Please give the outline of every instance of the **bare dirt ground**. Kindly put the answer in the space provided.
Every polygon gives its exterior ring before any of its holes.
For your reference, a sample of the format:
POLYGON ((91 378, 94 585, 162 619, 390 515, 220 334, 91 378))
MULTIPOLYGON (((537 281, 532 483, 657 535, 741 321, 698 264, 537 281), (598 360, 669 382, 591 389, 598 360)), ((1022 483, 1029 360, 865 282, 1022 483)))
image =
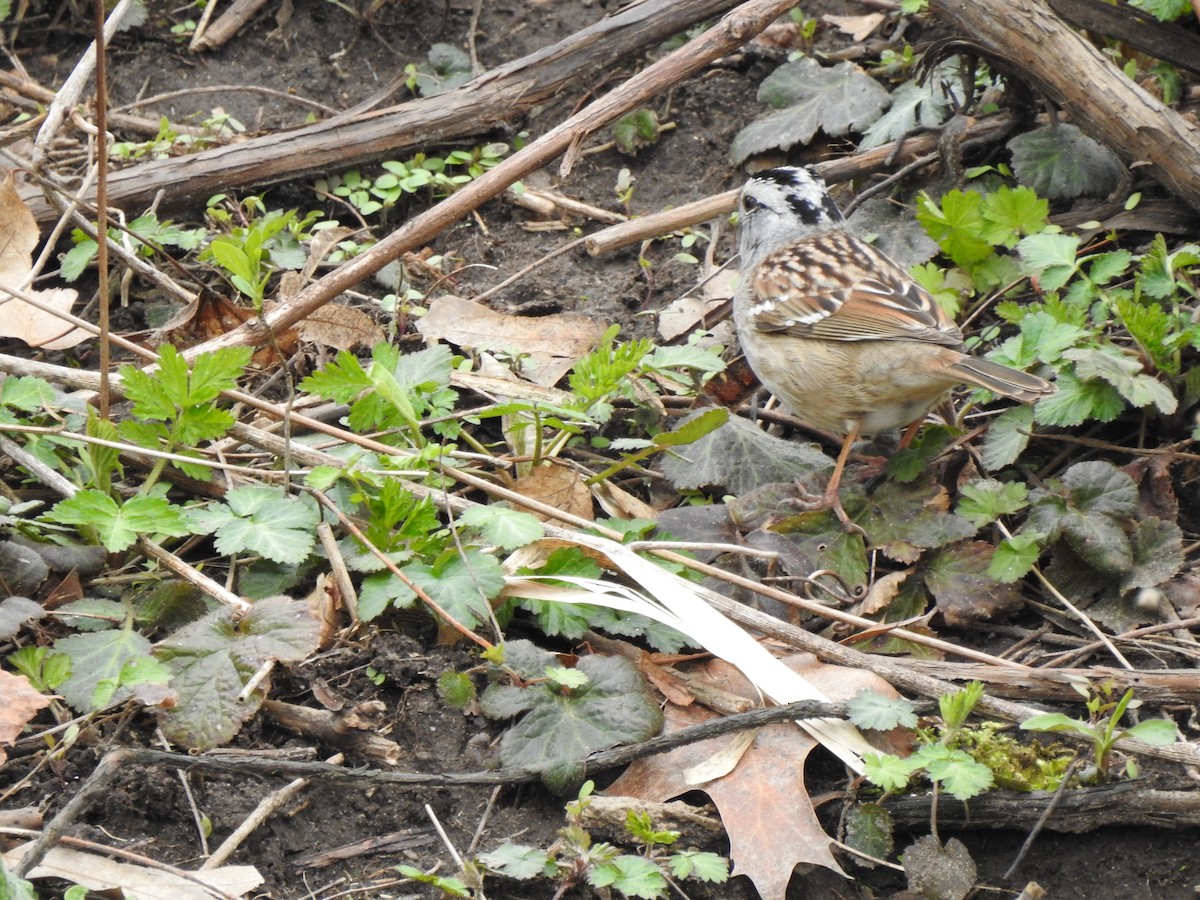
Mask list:
MULTIPOLYGON (((149 22, 113 41, 110 80, 115 107, 169 91, 182 94, 137 112, 182 122, 219 106, 254 131, 301 124, 304 109, 235 88, 258 84, 345 109, 373 93, 437 41, 463 45, 472 12, 470 2, 391 2, 364 22, 328 0, 296 0, 290 18, 277 25, 278 2, 269 2, 244 32, 219 51, 192 55, 163 25, 184 18, 171 2, 152 2, 149 22), (216 93, 195 93, 205 86, 225 86, 216 93)), ((254 832, 233 861, 254 863, 267 879, 262 896, 331 898, 354 893, 376 897, 433 896, 414 886, 392 887, 397 863, 454 872, 447 850, 431 833, 428 804, 462 853, 490 849, 510 839, 547 847, 562 824, 562 800, 537 786, 428 790, 316 784, 254 832), (307 854, 398 831, 412 834, 411 846, 304 868, 296 860, 307 854)), ((273 697, 310 704, 315 682, 348 704, 370 699, 385 704, 383 727, 405 748, 401 768, 426 771, 473 772, 485 764, 495 724, 445 707, 435 689, 439 674, 469 665, 465 652, 434 646, 430 628, 404 621, 280 676, 273 697)), ((549 170, 543 180, 588 203, 620 210, 614 190, 620 168, 630 168, 636 181, 630 207, 649 213, 735 187, 743 177, 728 160, 728 143, 757 110, 753 93, 775 61, 751 53, 716 66, 663 98, 656 111, 677 126, 633 159, 611 150, 583 157, 563 184, 549 170)), ((964 841, 979 864, 984 896, 1012 897, 1027 880, 1040 883, 1050 897, 1125 900, 1193 897, 1200 877, 1200 829, 1112 828, 1082 835, 1042 834, 1015 878, 1003 877, 1026 835, 1013 831, 941 831, 964 841)), ((638 265, 636 248, 598 259, 568 253, 543 266, 489 302, 497 309, 575 310, 622 324, 624 338, 649 333, 649 319, 638 313, 661 306, 693 283, 694 268, 672 260, 677 245, 648 247, 649 270, 638 265)), ((76 834, 122 844, 156 859, 187 866, 200 855, 189 805, 175 773, 150 768, 128 771, 76 834)), ((526 214, 499 200, 439 238, 436 250, 475 265, 459 277, 456 291, 470 295, 501 280, 575 235, 523 230, 526 214)), ((613 5, 589 0, 483 0, 479 22, 478 59, 485 69, 574 33, 613 5)), ((10 804, 43 806, 47 818, 63 806, 111 743, 155 744, 151 722, 135 716, 99 728, 10 804)), ((77 59, 86 31, 85 20, 67 15, 53 32, 41 31, 33 18, 13 46, 31 73, 45 85, 59 85, 77 59)), ((276 783, 248 781, 228 774, 191 778, 197 804, 211 820, 214 843, 224 837, 276 783)), ((857 881, 845 882, 824 871, 794 875, 789 898, 895 896, 904 878, 887 870, 855 869, 857 881)), ((512 124, 510 133, 479 134, 479 140, 511 140, 518 129, 539 135, 584 101, 635 71, 631 61, 512 124)), ((301 746, 304 742, 260 716, 243 729, 235 746, 247 750, 301 746)), ((308 181, 274 188, 266 195, 269 207, 318 207, 308 181)), ((752 899, 754 891, 743 878, 690 896, 752 899)), ((5 785, 25 776, 28 764, 18 757, 2 773, 5 785)), ((490 897, 535 897, 519 884, 509 891, 493 882, 490 897)), ((173 211, 184 222, 200 209, 173 211)))

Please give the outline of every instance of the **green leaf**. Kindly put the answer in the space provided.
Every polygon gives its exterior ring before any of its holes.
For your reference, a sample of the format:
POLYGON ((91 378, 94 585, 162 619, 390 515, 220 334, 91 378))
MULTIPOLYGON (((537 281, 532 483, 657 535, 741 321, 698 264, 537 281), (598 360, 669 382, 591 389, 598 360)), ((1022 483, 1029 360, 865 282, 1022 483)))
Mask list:
POLYGON ((1133 567, 1122 577, 1121 588, 1123 592, 1138 588, 1153 587, 1163 583, 1180 571, 1184 564, 1182 531, 1177 524, 1156 518, 1147 518, 1136 523, 1130 536, 1133 559, 1133 567))
POLYGON ((1070 372, 1061 371, 1056 379, 1057 393, 1039 400, 1034 406, 1034 417, 1039 424, 1063 427, 1077 426, 1090 419, 1101 422, 1110 422, 1126 410, 1126 403, 1115 387, 1103 380, 1081 380, 1070 372))
POLYGON ((725 884, 729 877, 729 861, 713 852, 689 850, 672 854, 667 861, 673 876, 677 879, 695 878, 706 883, 725 884))
MULTIPOLYGON (((524 685, 498 684, 489 686, 480 697, 481 710, 491 718, 506 718, 525 713, 501 740, 500 751, 502 763, 544 773, 559 766, 581 764, 591 752, 645 739, 660 729, 663 716, 657 704, 650 699, 635 666, 622 658, 593 655, 581 658, 576 668, 588 678, 588 684, 577 690, 564 691, 550 682, 535 682, 524 685)), ((521 640, 505 643, 505 662, 520 672, 523 667, 518 657, 522 652, 540 658, 548 655, 521 640)))
POLYGON ((1006 583, 1014 582, 1028 574, 1036 563, 1042 552, 1044 536, 1036 532, 1015 535, 1002 541, 996 548, 987 569, 987 574, 999 582, 1006 583))
POLYGON ((315 501, 307 495, 291 497, 278 488, 262 485, 247 485, 230 490, 226 496, 227 503, 211 503, 207 508, 193 508, 186 511, 186 520, 191 531, 198 534, 216 534, 216 550, 226 556, 249 551, 279 563, 297 564, 305 560, 312 551, 316 540, 315 528, 321 518, 315 501))
POLYGON ((479 529, 488 542, 510 551, 538 540, 544 535, 544 528, 541 522, 531 514, 494 505, 471 507, 462 514, 459 521, 466 526, 479 529))
POLYGON ((627 897, 655 900, 665 895, 668 885, 663 874, 652 861, 638 856, 622 855, 597 865, 589 870, 587 878, 588 884, 595 888, 614 888, 627 897))
POLYGON ((988 767, 976 761, 968 754, 962 751, 952 751, 948 758, 930 762, 925 769, 930 780, 941 783, 942 787, 959 801, 966 801, 981 794, 994 784, 994 775, 988 767))
POLYGON ((956 514, 965 518, 978 529, 1006 515, 1010 515, 1020 511, 1028 505, 1028 489, 1023 482, 1003 482, 993 479, 983 479, 962 486, 960 490, 961 498, 956 509, 956 514))
POLYGON ((865 777, 873 784, 889 792, 895 792, 902 791, 908 785, 913 769, 906 761, 896 756, 888 754, 874 754, 868 753, 863 756, 865 777))
POLYGON ((930 549, 972 536, 976 530, 967 520, 939 510, 945 507, 945 489, 928 480, 906 485, 886 482, 867 498, 861 508, 853 512, 854 521, 865 530, 873 545, 877 546, 894 559, 912 563, 919 555, 919 549, 930 549))
POLYGON ((938 66, 938 72, 929 73, 930 77, 910 80, 902 84, 892 92, 890 108, 865 131, 859 145, 862 150, 871 149, 916 132, 937 128, 947 119, 951 111, 951 98, 943 88, 947 66, 938 66))
POLYGON ((1079 237, 1063 234, 1043 233, 1025 237, 1018 243, 1017 248, 1026 272, 1038 276, 1041 289, 1045 291, 1054 291, 1066 284, 1076 271, 1076 258, 1079 242, 1079 237))
POLYGON ((877 119, 888 105, 889 96, 886 90, 856 65, 846 62, 825 68, 809 56, 779 67, 760 84, 757 98, 778 110, 759 119, 743 129, 734 140, 729 154, 737 165, 750 156, 769 150, 787 150, 797 144, 808 144, 819 130, 829 137, 838 137, 852 131, 861 131, 877 119))
POLYGON ((190 749, 205 750, 226 744, 258 709, 270 685, 264 683, 243 702, 237 698, 247 682, 268 659, 289 662, 304 659, 317 649, 322 627, 307 603, 286 597, 259 599, 239 621, 234 612, 222 607, 159 643, 154 655, 172 671, 172 686, 178 692, 179 703, 162 714, 161 727, 169 739, 190 749))
POLYGON ((526 880, 540 876, 552 878, 556 868, 553 858, 546 851, 527 845, 506 843, 489 853, 481 854, 477 859, 490 870, 517 880, 526 880))
POLYGON ((1182 269, 1200 264, 1200 247, 1194 244, 1185 244, 1172 251, 1168 251, 1164 235, 1156 234, 1152 242, 1150 249, 1142 258, 1140 265, 1140 283, 1143 295, 1160 300, 1171 297, 1182 287, 1177 276, 1182 269))
POLYGON ((72 707, 81 712, 97 711, 130 695, 132 686, 147 681, 164 684, 168 681, 168 673, 159 667, 150 654, 151 645, 147 639, 130 628, 66 636, 55 643, 54 650, 71 658, 71 674, 57 689, 72 707))
POLYGON ((1130 0, 1132 6, 1142 9, 1164 22, 1172 22, 1192 12, 1193 8, 1189 0, 1130 0))
POLYGON ((1092 736, 1092 729, 1087 723, 1081 722, 1059 713, 1047 713, 1034 716, 1021 722, 1019 726, 1022 730, 1044 732, 1072 732, 1088 737, 1092 736))
POLYGON ((973 623, 1003 618, 1022 608, 1023 602, 1020 590, 990 575, 990 566, 995 550, 991 544, 981 541, 969 541, 939 550, 923 567, 924 580, 944 619, 951 625, 968 626, 973 623))
POLYGON ((9 376, 0 382, 0 406, 8 407, 25 412, 35 412, 54 405, 60 394, 51 385, 42 379, 31 376, 9 376))
POLYGON ((982 233, 983 239, 995 245, 1002 245, 1011 249, 1023 235, 1036 234, 1043 231, 1048 220, 1049 204, 1029 188, 1003 186, 985 196, 981 212, 985 223, 982 233))
POLYGON ((1137 358, 1123 354, 1119 349, 1110 344, 1098 348, 1078 349, 1066 351, 1063 356, 1075 362, 1075 374, 1082 379, 1099 379, 1111 384, 1132 407, 1141 408, 1153 405, 1163 415, 1171 415, 1177 408, 1177 399, 1169 387, 1143 371, 1143 364, 1137 358))
POLYGON ((197 405, 210 402, 218 397, 221 392, 235 388, 238 380, 252 357, 253 349, 247 346, 221 348, 213 352, 200 354, 194 361, 185 405, 197 405))
POLYGON ((847 845, 860 852, 878 859, 886 859, 891 857, 895 850, 894 829, 894 821, 887 809, 881 803, 854 803, 847 809, 845 819, 845 840, 847 845))
POLYGON ((1172 744, 1178 740, 1177 729, 1174 723, 1163 719, 1148 719, 1123 731, 1123 737, 1133 737, 1146 743, 1157 746, 1164 746, 1172 744))
POLYGON ((983 236, 985 221, 983 217, 983 198, 980 192, 952 190, 940 197, 940 205, 923 193, 919 199, 916 218, 929 235, 958 266, 968 269, 993 253, 993 247, 983 236))
POLYGON ((1022 133, 1011 139, 1007 145, 1012 155, 1012 168, 1018 180, 1036 191, 1038 195, 1052 200, 1071 199, 1082 195, 1105 196, 1116 190, 1125 174, 1125 168, 1120 159, 1104 145, 1089 137, 1075 125, 1061 122, 1022 133))
POLYGON ((888 697, 874 691, 865 689, 859 691, 849 702, 848 719, 859 727, 879 731, 887 731, 898 727, 915 728, 919 722, 912 703, 904 698, 898 697, 888 697))
POLYGON ((372 385, 371 379, 353 354, 343 350, 339 352, 333 361, 300 382, 301 390, 338 403, 347 403, 372 385))
POLYGON ((112 553, 132 546, 141 535, 156 535, 181 536, 189 532, 180 509, 159 497, 144 496, 131 498, 121 506, 105 493, 88 488, 59 503, 46 514, 49 519, 66 524, 91 526, 95 528, 104 546, 112 553))
POLYGON ((1029 444, 1029 434, 1033 428, 1034 409, 1026 405, 1009 407, 992 421, 986 434, 981 454, 984 467, 990 471, 995 471, 1013 463, 1029 444))
MULTIPOLYGON (((504 585, 504 572, 499 562, 493 557, 468 547, 461 555, 452 551, 433 564, 415 563, 401 568, 404 573, 447 613, 468 628, 472 628, 488 618, 488 601, 497 596, 504 585)), ((401 585, 395 602, 403 606, 407 599, 415 596, 406 585, 401 585)))

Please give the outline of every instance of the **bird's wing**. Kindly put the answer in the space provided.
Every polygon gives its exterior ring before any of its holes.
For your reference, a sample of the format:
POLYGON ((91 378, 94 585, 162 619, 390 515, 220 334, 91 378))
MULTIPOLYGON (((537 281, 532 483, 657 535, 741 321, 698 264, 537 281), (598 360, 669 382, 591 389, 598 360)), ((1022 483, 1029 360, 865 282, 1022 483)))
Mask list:
POLYGON ((766 257, 750 276, 754 321, 759 331, 786 332, 798 337, 842 341, 918 340, 956 347, 962 344, 962 334, 929 293, 887 256, 844 230, 833 230, 802 239, 766 257))

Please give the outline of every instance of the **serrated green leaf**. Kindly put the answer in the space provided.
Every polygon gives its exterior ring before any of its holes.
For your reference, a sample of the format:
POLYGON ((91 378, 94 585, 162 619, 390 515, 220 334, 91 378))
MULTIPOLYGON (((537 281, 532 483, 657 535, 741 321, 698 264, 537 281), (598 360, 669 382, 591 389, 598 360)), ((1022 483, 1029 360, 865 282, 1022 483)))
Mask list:
POLYGON ((1136 523, 1130 536, 1133 564, 1131 568, 1122 578, 1121 589, 1127 591, 1139 588, 1154 587, 1166 581, 1180 571, 1184 564, 1182 531, 1176 523, 1156 518, 1147 518, 1136 523))
POLYGON ((988 576, 1002 583, 1010 583, 1022 578, 1032 570, 1042 551, 1043 536, 1038 533, 1026 533, 1007 538, 997 545, 987 569, 988 576))
MULTIPOLYGON (((497 596, 504 585, 504 570, 496 559, 477 550, 468 548, 462 555, 455 553, 432 565, 417 563, 402 567, 402 571, 446 612, 466 627, 471 628, 486 620, 488 615, 488 601, 497 596)), ((405 592, 412 594, 405 585, 396 602, 404 603, 405 592)))
POLYGON ((993 244, 1013 248, 1022 236, 1039 233, 1045 229, 1049 213, 1049 203, 1029 188, 1002 186, 995 191, 985 196, 981 211, 985 224, 982 235, 985 240, 993 244))
POLYGON ((540 876, 551 877, 555 868, 553 858, 543 850, 531 846, 506 843, 489 853, 481 854, 478 858, 481 863, 493 871, 518 880, 526 880, 540 876))
POLYGON ((847 845, 868 856, 878 859, 890 859, 895 849, 894 832, 894 822, 890 814, 881 803, 857 803, 851 805, 845 815, 845 840, 847 845))
POLYGON ((1042 233, 1023 238, 1016 246, 1026 273, 1038 276, 1040 288, 1045 291, 1055 291, 1064 286, 1077 270, 1076 258, 1080 239, 1072 235, 1048 233, 1042 233))
POLYGON ((1164 22, 1172 22, 1189 14, 1194 10, 1190 0, 1130 0, 1132 6, 1142 9, 1164 22))
POLYGON ((832 468, 834 461, 813 445, 784 440, 770 435, 741 417, 732 417, 721 427, 686 447, 659 457, 659 467, 667 479, 677 488, 683 490, 720 485, 736 496, 744 496, 765 484, 788 483, 809 478, 832 468))
POLYGON ((672 875, 677 879, 694 878, 707 883, 723 884, 727 882, 729 877, 729 864, 728 860, 712 852, 690 850, 673 854, 667 859, 672 875))
POLYGON ((178 705, 163 712, 161 726, 168 738, 190 749, 204 750, 225 744, 258 709, 270 685, 263 685, 242 703, 237 698, 246 683, 269 658, 285 662, 302 660, 317 648, 322 627, 307 603, 282 596, 258 600, 239 621, 232 610, 220 608, 176 633, 155 647, 155 656, 172 670, 172 685, 180 695, 178 705))
MULTIPOLYGON (((942 88, 942 78, 936 70, 926 78, 911 80, 900 85, 891 95, 891 101, 889 109, 865 131, 859 145, 862 150, 871 149, 921 130, 935 129, 945 122, 951 110, 951 99, 942 88)), ((946 66, 939 66, 939 70, 945 70, 946 66)))
POLYGON ((1081 380, 1069 371, 1061 371, 1056 380, 1057 391, 1054 395, 1040 399, 1034 406, 1034 418, 1039 424, 1063 427, 1077 426, 1088 420, 1107 422, 1117 418, 1126 408, 1126 402, 1114 386, 1102 380, 1081 380))
POLYGON ((353 354, 343 350, 338 353, 334 360, 300 382, 300 389, 325 399, 340 403, 347 403, 372 385, 371 380, 357 358, 353 354))
POLYGON ((960 490, 961 498, 956 509, 956 514, 965 518, 979 529, 1005 515, 1010 515, 1020 511, 1028 505, 1028 487, 1020 482, 1003 482, 993 479, 982 479, 962 486, 960 490))
POLYGON ((485 540, 506 550, 513 550, 538 540, 544 535, 544 528, 541 522, 531 514, 494 505, 471 507, 460 516, 460 521, 463 525, 479 529, 483 534, 485 540))
POLYGON ((968 269, 993 253, 993 247, 982 235, 986 224, 982 214, 983 198, 979 192, 952 190, 944 194, 936 204, 927 194, 922 193, 918 203, 916 218, 929 235, 958 266, 968 269))
POLYGON ((1130 405, 1136 408, 1143 408, 1153 405, 1162 415, 1170 415, 1177 407, 1177 400, 1170 388, 1153 377, 1144 373, 1141 361, 1124 353, 1109 344, 1096 348, 1083 348, 1066 351, 1063 356, 1075 362, 1075 374, 1082 379, 1100 379, 1113 386, 1130 405))
POLYGON ((148 496, 134 497, 120 505, 105 493, 88 488, 59 503, 46 514, 48 518, 65 524, 89 526, 95 528, 104 546, 111 552, 122 550, 134 544, 139 536, 161 534, 171 536, 181 536, 189 532, 180 509, 161 498, 148 496))
POLYGON ((1029 434, 1033 428, 1034 409, 1025 405, 1011 407, 992 420, 985 437, 981 455, 984 467, 989 471, 995 471, 1009 465, 1016 460, 1029 444, 1029 434))
MULTIPOLYGON (((617 657, 586 656, 576 666, 590 681, 585 687, 565 693, 549 683, 532 683, 522 687, 510 685, 492 685, 481 695, 481 707, 486 714, 525 714, 502 738, 500 751, 503 764, 545 772, 557 766, 578 766, 590 753, 617 745, 646 739, 661 728, 662 716, 658 705, 650 700, 636 668, 627 661, 617 657)), ((520 642, 509 642, 506 646, 506 662, 511 663, 509 653, 520 649, 520 642)))
POLYGON ((234 388, 251 358, 254 349, 247 346, 221 348, 213 352, 200 354, 193 363, 186 405, 196 405, 210 402, 218 397, 221 392, 234 388))
POLYGON ((10 376, 0 382, 0 405, 26 412, 35 412, 54 405, 59 395, 55 388, 43 379, 31 376, 10 376))
POLYGON ((912 703, 904 698, 885 696, 873 690, 860 690, 848 703, 848 719, 859 727, 879 731, 887 731, 897 727, 914 728, 919 723, 912 703))
POLYGON ((855 64, 847 62, 824 68, 812 58, 806 57, 779 67, 763 81, 759 89, 758 98, 779 110, 765 116, 743 129, 734 139, 730 152, 733 163, 739 164, 750 156, 772 149, 786 150, 797 144, 808 144, 819 130, 831 137, 837 137, 852 131, 861 131, 877 119, 890 101, 887 91, 855 64))
MULTIPOLYGON (((111 629, 107 631, 72 635, 61 639, 54 644, 55 652, 67 655, 71 662, 71 674, 57 689, 72 707, 81 712, 92 712, 103 708, 129 694, 128 686, 137 682, 136 670, 131 668, 129 679, 122 683, 122 674, 127 665, 143 660, 154 662, 150 655, 151 644, 147 639, 131 629, 111 629)), ((142 673, 151 679, 157 678, 153 670, 142 673)))
POLYGON ((865 769, 864 773, 866 778, 873 784, 887 791, 896 792, 901 791, 907 786, 913 770, 912 766, 904 760, 896 756, 888 754, 865 754, 863 760, 865 769))
POLYGON ((204 508, 193 508, 186 511, 186 521, 194 534, 215 534, 218 553, 233 555, 249 551, 283 564, 298 564, 308 557, 316 542, 315 528, 321 518, 315 502, 309 495, 289 496, 277 488, 260 485, 247 485, 230 490, 226 495, 226 503, 212 503, 204 508))
POLYGON ((986 791, 994 782, 993 773, 988 767, 978 762, 962 751, 954 751, 947 759, 930 762, 925 768, 930 780, 941 783, 944 789, 958 800, 966 801, 986 791))
POLYGON ((1117 188, 1125 174, 1125 167, 1111 150, 1085 134, 1076 126, 1068 123, 1057 123, 1019 134, 1006 144, 1012 155, 1012 168, 1018 180, 1049 200, 1072 199, 1081 195, 1106 196, 1117 188))
POLYGON ((865 530, 872 543, 894 559, 913 563, 919 554, 918 550, 934 548, 972 536, 976 529, 966 520, 944 511, 945 491, 941 486, 926 480, 905 485, 888 481, 867 498, 860 510, 852 513, 853 520, 865 530))
POLYGON ((594 866, 589 870, 587 878, 588 884, 595 888, 615 888, 625 896, 647 900, 655 900, 665 895, 668 886, 665 877, 653 862, 638 856, 622 855, 594 866))

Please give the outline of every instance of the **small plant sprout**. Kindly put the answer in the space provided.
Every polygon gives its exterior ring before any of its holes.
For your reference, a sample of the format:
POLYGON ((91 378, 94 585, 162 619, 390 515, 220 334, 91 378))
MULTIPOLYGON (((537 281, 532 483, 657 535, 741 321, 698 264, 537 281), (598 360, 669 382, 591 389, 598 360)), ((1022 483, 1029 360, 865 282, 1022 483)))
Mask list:
MULTIPOLYGON (((1105 682, 1093 688, 1085 684, 1072 685, 1084 697, 1089 716, 1087 721, 1077 720, 1060 713, 1049 713, 1035 716, 1021 723, 1020 728, 1030 731, 1073 733, 1091 742, 1094 771, 1089 773, 1094 780, 1105 781, 1109 778, 1110 757, 1117 741, 1126 738, 1134 738, 1155 746, 1164 746, 1175 742, 1177 735, 1175 724, 1163 719, 1149 719, 1122 729, 1120 723, 1126 712, 1137 708, 1141 702, 1134 699, 1133 689, 1128 689, 1119 699, 1113 700, 1114 688, 1111 682, 1105 682)), ((1124 769, 1129 777, 1137 777, 1136 760, 1129 758, 1124 769)))

